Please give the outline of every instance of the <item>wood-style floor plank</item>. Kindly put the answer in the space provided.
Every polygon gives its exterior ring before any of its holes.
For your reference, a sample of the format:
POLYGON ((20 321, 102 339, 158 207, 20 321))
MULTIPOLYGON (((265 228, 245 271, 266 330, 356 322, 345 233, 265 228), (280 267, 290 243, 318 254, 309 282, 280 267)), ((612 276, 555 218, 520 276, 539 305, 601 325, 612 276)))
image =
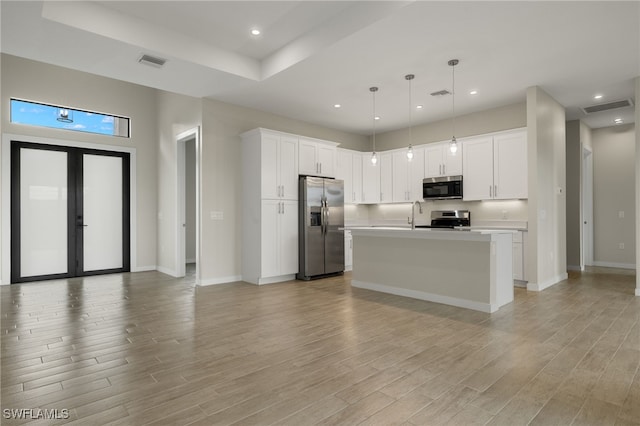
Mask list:
MULTIPOLYGON (((537 294, 516 288, 514 302, 491 314, 353 288, 348 275, 307 282, 289 282, 263 286, 235 283, 206 287, 195 287, 192 272, 181 280, 155 272, 108 275, 1 287, 1 409, 69 409, 69 418, 51 422, 41 419, 29 424, 191 425, 345 425, 415 425, 612 424, 640 426, 640 298, 634 297, 635 275, 619 270, 595 268, 581 273, 571 272, 569 279, 537 294)), ((29 421, 2 418, 2 424, 25 424, 29 421)))

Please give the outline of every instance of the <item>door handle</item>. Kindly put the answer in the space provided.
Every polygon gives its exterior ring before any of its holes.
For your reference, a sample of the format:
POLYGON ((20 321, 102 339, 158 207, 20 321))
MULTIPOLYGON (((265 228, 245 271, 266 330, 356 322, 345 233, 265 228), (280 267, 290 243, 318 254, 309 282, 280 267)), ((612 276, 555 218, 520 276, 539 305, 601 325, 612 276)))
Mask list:
POLYGON ((497 185, 494 185, 494 197, 497 197, 497 185))
POLYGON ((492 185, 490 185, 489 188, 489 198, 492 198, 492 185))
POLYGON ((446 164, 443 164, 442 167, 443 171, 443 175, 446 175, 446 164))

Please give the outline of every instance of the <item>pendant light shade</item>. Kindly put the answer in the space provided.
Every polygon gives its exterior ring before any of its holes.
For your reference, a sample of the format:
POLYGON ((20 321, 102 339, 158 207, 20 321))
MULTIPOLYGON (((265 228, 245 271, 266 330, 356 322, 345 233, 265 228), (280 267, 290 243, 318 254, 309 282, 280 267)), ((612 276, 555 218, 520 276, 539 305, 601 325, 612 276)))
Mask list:
POLYGON ((369 89, 371 93, 372 91, 373 107, 373 114, 372 118, 373 124, 373 129, 372 140, 373 150, 372 154, 371 159, 372 164, 376 164, 378 159, 375 147, 376 120, 376 108, 375 95, 378 90, 378 87, 372 87, 369 89))
POLYGON ((414 155, 412 145, 412 90, 411 92, 412 80, 416 77, 412 74, 407 74, 404 78, 408 81, 409 87, 409 143, 407 153, 407 157, 410 162, 414 155))
POLYGON ((68 123, 72 123, 73 121, 73 111, 65 108, 62 108, 58 110, 57 122, 58 121, 68 123))
POLYGON ((458 147, 457 140, 455 136, 455 66, 458 65, 459 61, 458 59, 452 59, 448 61, 448 65, 452 67, 452 137, 450 143, 450 150, 453 154, 457 153, 458 147))

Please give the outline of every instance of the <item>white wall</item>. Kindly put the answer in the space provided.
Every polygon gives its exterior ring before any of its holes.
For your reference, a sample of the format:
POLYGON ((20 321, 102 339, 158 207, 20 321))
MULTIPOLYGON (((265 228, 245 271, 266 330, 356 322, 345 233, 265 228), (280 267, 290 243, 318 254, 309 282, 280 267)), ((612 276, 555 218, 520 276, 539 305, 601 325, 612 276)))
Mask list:
POLYGON ((594 265, 635 268, 635 126, 630 124, 611 127, 592 129, 594 176, 594 265), (619 244, 624 244, 624 249, 619 249, 619 244), (619 217, 621 212, 625 214, 623 218, 619 217))
POLYGON ((531 290, 541 290, 567 278, 566 254, 566 153, 565 112, 563 106, 538 87, 527 88, 528 170, 528 185, 529 255, 527 260, 529 268, 529 282, 527 288, 531 290))
POLYGON ((580 270, 583 265, 581 265, 581 251, 582 247, 581 236, 582 222, 581 215, 582 159, 582 144, 581 140, 583 123, 579 120, 575 120, 566 122, 566 178, 567 186, 566 190, 567 226, 567 260, 568 268, 580 270))
POLYGON ((173 275, 177 275, 176 254, 176 247, 177 221, 176 217, 177 199, 177 148, 176 137, 181 133, 200 126, 202 122, 202 100, 195 98, 158 90, 156 107, 154 109, 158 115, 158 152, 156 160, 158 165, 157 179, 158 183, 158 224, 157 228, 158 244, 158 270, 173 275))
MULTIPOLYGON (((636 132, 635 139, 635 188, 636 216, 635 220, 636 230, 636 284, 635 295, 640 297, 640 214, 640 132, 636 132)), ((640 99, 640 76, 635 78, 635 98, 636 100, 640 99)), ((636 105, 635 112, 635 123, 640 123, 640 109, 636 105)))
POLYGON ((191 141, 187 141, 185 147, 185 225, 186 229, 185 236, 185 255, 187 263, 191 263, 195 261, 196 257, 196 149, 195 140, 191 141))
MULTIPOLYGON (((94 75, 3 54, 1 66, 0 80, 2 108, 0 130, 5 133, 61 140, 105 145, 105 149, 111 146, 136 148, 137 152, 137 197, 135 201, 137 206, 137 233, 131 237, 137 240, 137 264, 132 264, 132 270, 155 268, 156 262, 157 144, 157 120, 154 106, 156 102, 156 90, 94 75), (127 139, 109 136, 13 124, 10 121, 9 101, 12 97, 129 117, 131 121, 131 138, 127 139)), ((8 238, 8 234, 1 237, 8 238)))

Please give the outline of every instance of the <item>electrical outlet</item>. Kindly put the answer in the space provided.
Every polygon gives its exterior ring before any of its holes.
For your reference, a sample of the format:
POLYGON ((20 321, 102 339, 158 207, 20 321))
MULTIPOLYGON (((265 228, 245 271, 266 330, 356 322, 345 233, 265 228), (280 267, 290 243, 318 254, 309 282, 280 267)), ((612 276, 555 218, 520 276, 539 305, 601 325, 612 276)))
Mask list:
POLYGON ((625 244, 623 243, 619 243, 619 245, 618 245, 620 250, 624 250, 625 248, 625 244))
POLYGON ((210 211, 210 219, 213 220, 223 220, 223 212, 221 211, 210 211))
POLYGON ((505 220, 508 218, 508 211, 506 210, 502 210, 502 219, 505 220))
POLYGON ((625 216, 625 212, 623 211, 619 211, 618 213, 618 217, 620 218, 624 218, 625 216))

